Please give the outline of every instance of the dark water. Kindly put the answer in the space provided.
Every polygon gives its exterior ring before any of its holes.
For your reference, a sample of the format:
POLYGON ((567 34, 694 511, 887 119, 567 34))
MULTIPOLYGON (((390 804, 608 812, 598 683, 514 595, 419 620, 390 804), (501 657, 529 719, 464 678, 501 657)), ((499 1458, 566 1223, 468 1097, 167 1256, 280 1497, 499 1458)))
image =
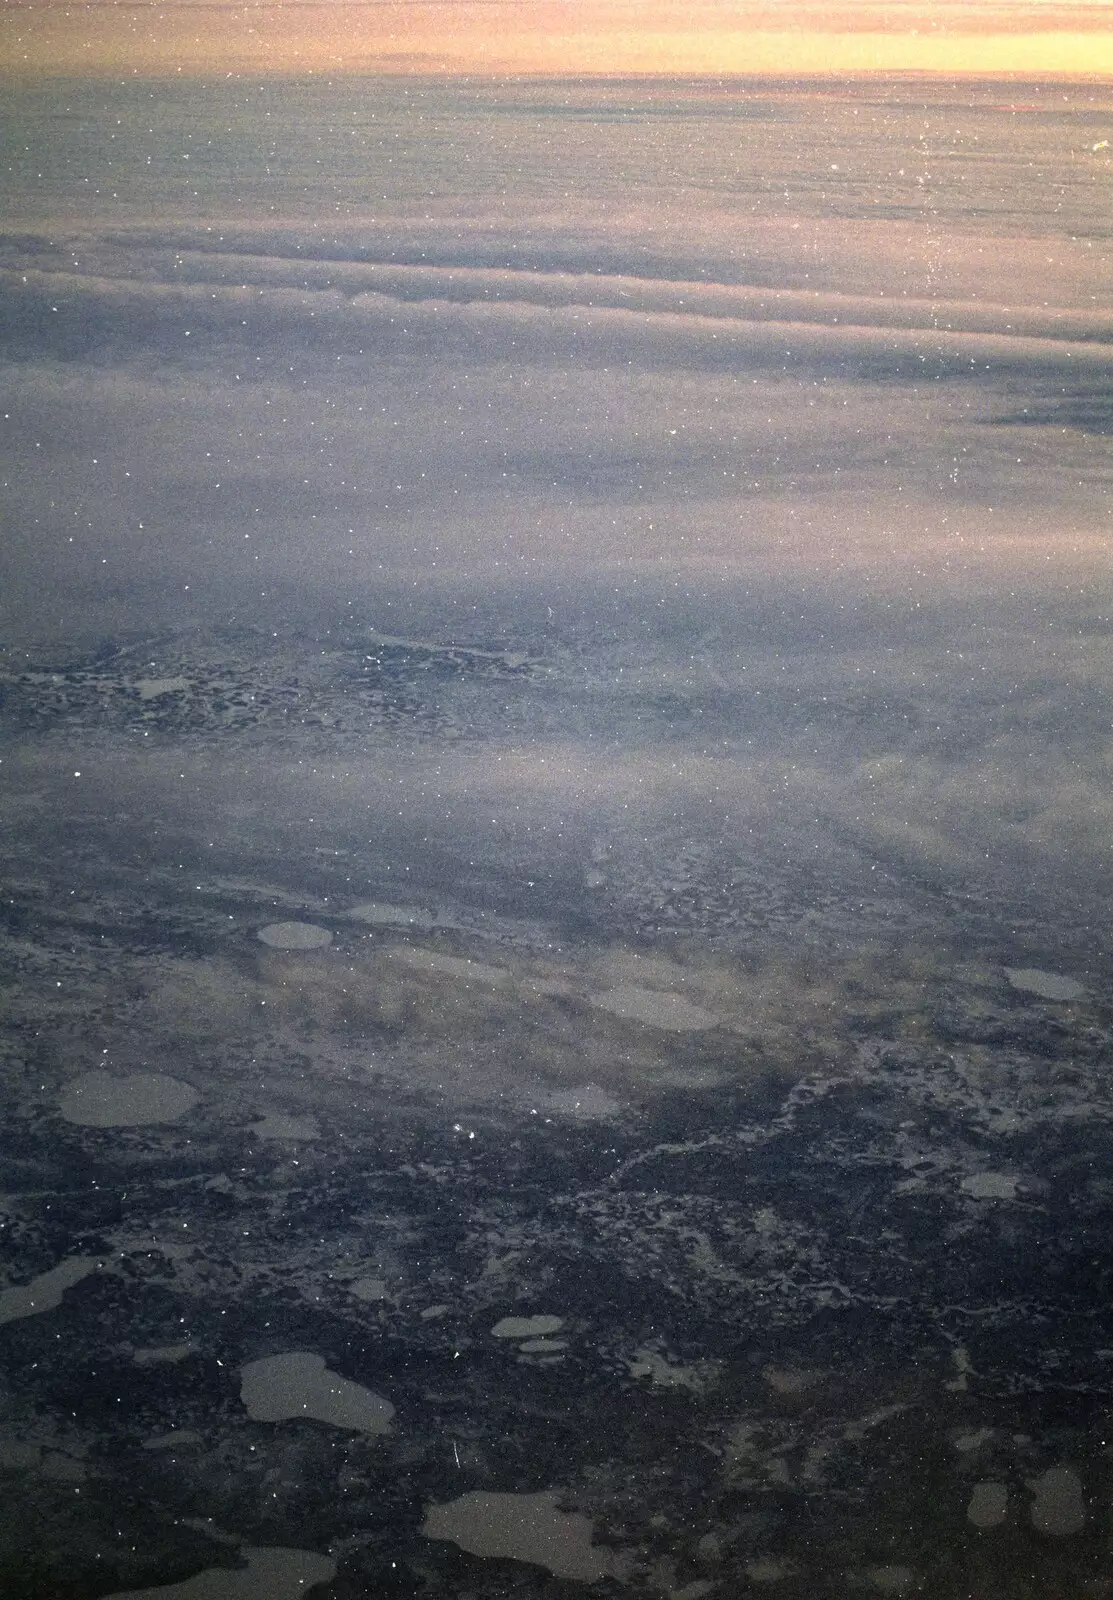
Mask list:
POLYGON ((6 1198, 14 1289, 64 1266, 52 1306, 0 1299, 13 1379, 0 1457, 21 1480, 0 1563, 18 1593, 93 1595, 170 1582, 270 1545, 330 1556, 335 1594, 550 1594, 591 1575, 650 1594, 1100 1594, 1111 1485, 1102 1429, 1108 1406, 1111 696, 1109 87, 1082 85, 343 81, 9 84, 3 107, 4 526, 0 543, 0 780, 4 781, 6 1198), (553 1491, 615 1555, 506 1560, 422 1533, 424 1508, 463 1494, 553 1491), (393 1431, 262 1416, 239 1387, 248 1364, 301 1350, 392 1400, 393 1431), (328 948, 273 947, 257 930, 287 921, 326 929, 328 948), (153 1116, 144 1073, 191 1085, 190 1108, 153 1116), (562 1325, 507 1345, 498 1319, 538 1315, 562 1325))

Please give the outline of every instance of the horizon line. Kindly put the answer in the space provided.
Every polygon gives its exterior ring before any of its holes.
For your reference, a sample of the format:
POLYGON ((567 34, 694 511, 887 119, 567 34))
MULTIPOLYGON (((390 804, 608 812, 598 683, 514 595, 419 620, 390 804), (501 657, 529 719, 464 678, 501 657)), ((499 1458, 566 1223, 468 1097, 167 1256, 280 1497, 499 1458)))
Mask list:
POLYGON ((75 81, 114 79, 118 82, 207 78, 219 81, 244 78, 277 79, 350 76, 491 82, 525 81, 563 83, 582 81, 607 82, 679 82, 712 84, 749 82, 829 84, 917 80, 978 82, 1042 87, 1067 83, 1113 85, 1113 71, 1080 72, 1063 67, 1036 74, 1017 68, 999 70, 923 67, 857 67, 853 69, 772 70, 758 66, 747 70, 614 70, 586 68, 563 72, 522 67, 484 70, 470 67, 404 65, 394 56, 379 64, 339 62, 326 67, 303 64, 225 68, 218 63, 178 65, 151 64, 125 72, 119 64, 92 63, 82 68, 60 69, 50 65, 0 63, 0 80, 25 78, 75 81))

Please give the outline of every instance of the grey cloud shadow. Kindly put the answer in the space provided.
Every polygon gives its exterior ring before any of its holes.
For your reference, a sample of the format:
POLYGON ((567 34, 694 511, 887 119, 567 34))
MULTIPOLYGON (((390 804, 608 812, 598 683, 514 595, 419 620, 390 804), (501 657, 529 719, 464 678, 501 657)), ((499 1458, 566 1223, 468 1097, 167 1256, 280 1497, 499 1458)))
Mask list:
POLYGON ((1075 388, 1073 392, 1033 395, 1028 404, 1006 413, 986 419, 997 425, 1030 428, 1068 428, 1085 434, 1102 435, 1113 434, 1113 396, 1105 384, 1075 388))

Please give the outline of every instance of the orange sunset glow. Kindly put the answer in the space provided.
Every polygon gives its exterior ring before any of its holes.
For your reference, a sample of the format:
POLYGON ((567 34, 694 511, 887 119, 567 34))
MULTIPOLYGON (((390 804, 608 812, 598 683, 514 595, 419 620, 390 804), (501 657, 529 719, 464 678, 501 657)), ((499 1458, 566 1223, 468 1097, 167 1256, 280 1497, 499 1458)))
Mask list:
POLYGON ((26 73, 336 72, 586 74, 850 74, 876 72, 1113 76, 1113 8, 1107 3, 977 3, 828 5, 800 3, 592 3, 588 0, 415 0, 266 0, 246 5, 224 0, 98 0, 64 5, 50 0, 9 0, 0 19, 0 51, 8 69, 26 73))

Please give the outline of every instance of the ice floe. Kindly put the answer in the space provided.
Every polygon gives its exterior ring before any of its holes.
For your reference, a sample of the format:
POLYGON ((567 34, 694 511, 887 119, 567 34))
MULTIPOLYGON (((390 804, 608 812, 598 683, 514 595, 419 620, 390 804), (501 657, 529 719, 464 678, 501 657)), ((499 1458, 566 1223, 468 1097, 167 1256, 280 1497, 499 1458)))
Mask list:
POLYGON ((506 1317, 497 1322, 491 1329, 492 1336, 502 1339, 528 1339, 546 1336, 559 1332, 563 1326, 565 1319, 551 1314, 542 1314, 531 1317, 506 1317))
POLYGON ((1084 992, 1084 986, 1070 977, 1037 968, 1017 968, 1007 967, 1003 970, 1011 986, 1019 991, 1031 993, 1045 999, 1067 1001, 1079 998, 1084 992))
POLYGON ((1005 1484, 986 1479, 975 1484, 972 1489, 966 1513, 968 1520, 975 1526, 984 1530, 995 1528, 1006 1520, 1008 1505, 1008 1491, 1005 1484))
POLYGON ((97 1270, 98 1264, 94 1259, 83 1257, 68 1257, 46 1272, 32 1279, 28 1284, 0 1290, 0 1325, 55 1309, 60 1305, 64 1291, 81 1281, 97 1270))
POLYGON ((288 950, 307 950, 323 948, 332 942, 332 933, 319 925, 298 921, 283 921, 266 925, 258 929, 257 937, 265 944, 272 948, 288 950))
POLYGON ((706 1030, 717 1026, 720 1020, 712 1013, 690 1001, 678 993, 645 988, 630 984, 621 984, 591 997, 591 1004, 622 1019, 673 1032, 706 1030))
POLYGON ((508 969, 473 960, 465 957, 458 957, 440 952, 397 945, 388 952, 391 958, 402 962, 420 972, 439 974, 469 983, 474 982, 490 986, 500 986, 510 975, 508 969))
POLYGON ((368 902, 353 907, 346 913, 349 917, 372 926, 396 928, 408 928, 418 932, 429 932, 436 926, 436 919, 432 913, 421 907, 410 905, 397 905, 379 902, 368 902))
POLYGON ((558 1509, 559 1491, 550 1490, 527 1494, 471 1491, 447 1503, 428 1506, 421 1532, 426 1538, 451 1541, 471 1554, 487 1558, 520 1560, 544 1567, 556 1577, 587 1582, 621 1574, 626 1564, 614 1552, 591 1545, 592 1523, 585 1515, 558 1509))
POLYGON ((1031 1525, 1039 1532, 1060 1537, 1080 1532, 1084 1526, 1086 1518, 1081 1482, 1076 1473, 1065 1467, 1059 1466, 1047 1469, 1028 1485, 1035 1495, 1030 1509, 1031 1525))
POLYGON ((105 1600, 298 1600, 311 1588, 330 1581, 336 1575, 337 1565, 331 1557, 292 1548, 243 1546, 239 1552, 247 1565, 239 1568, 209 1568, 184 1581, 140 1590, 118 1591, 105 1600))
POLYGON ((260 1359, 245 1365, 241 1372, 241 1398, 251 1420, 273 1422, 294 1419, 313 1419, 338 1427, 376 1434, 389 1432, 394 1406, 375 1392, 330 1370, 322 1357, 310 1352, 294 1351, 260 1359))
POLYGON ((312 1118, 295 1116, 277 1112, 268 1112, 262 1118, 251 1125, 249 1131, 258 1138, 276 1141, 300 1141, 317 1139, 321 1135, 318 1126, 312 1118))
POLYGON ((101 1128, 142 1125, 175 1121, 197 1105, 201 1096, 192 1085, 166 1075, 141 1073, 120 1077, 98 1070, 87 1074, 68 1085, 58 1103, 63 1119, 79 1125, 101 1128))
POLYGON ((962 1178, 960 1186, 963 1193, 974 1198, 984 1199, 1009 1200, 1015 1198, 1018 1186, 1018 1178, 1007 1174, 992 1172, 978 1172, 962 1178))

